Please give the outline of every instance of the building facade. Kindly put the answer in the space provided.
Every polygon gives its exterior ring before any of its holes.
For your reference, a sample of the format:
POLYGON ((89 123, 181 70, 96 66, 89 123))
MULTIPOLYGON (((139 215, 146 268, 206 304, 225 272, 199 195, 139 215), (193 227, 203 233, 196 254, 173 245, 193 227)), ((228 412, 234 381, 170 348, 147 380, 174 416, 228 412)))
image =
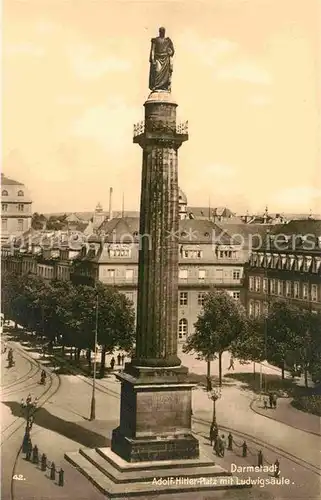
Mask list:
POLYGON ((244 289, 245 293, 245 301, 248 314, 255 317, 267 313, 270 300, 284 299, 299 307, 303 307, 316 311, 321 311, 321 220, 294 220, 272 232, 262 246, 251 254, 249 262, 245 267, 244 289))
POLYGON ((31 227, 32 213, 32 202, 25 186, 20 182, 10 179, 2 174, 1 179, 1 237, 2 242, 8 241, 10 237, 20 236, 31 227))
MULTIPOLYGON (((248 258, 248 249, 232 242, 230 236, 211 221, 201 220, 181 219, 178 236, 179 240, 179 324, 178 337, 182 342, 194 329, 194 324, 203 305, 205 294, 213 287, 225 290, 238 301, 241 297, 244 264, 248 258)), ((89 244, 83 247, 79 256, 74 262, 72 279, 78 283, 93 283, 98 280, 108 285, 115 286, 121 290, 133 303, 136 309, 137 298, 138 256, 140 242, 138 218, 125 218, 109 221, 102 227, 100 238, 91 238, 89 244)))

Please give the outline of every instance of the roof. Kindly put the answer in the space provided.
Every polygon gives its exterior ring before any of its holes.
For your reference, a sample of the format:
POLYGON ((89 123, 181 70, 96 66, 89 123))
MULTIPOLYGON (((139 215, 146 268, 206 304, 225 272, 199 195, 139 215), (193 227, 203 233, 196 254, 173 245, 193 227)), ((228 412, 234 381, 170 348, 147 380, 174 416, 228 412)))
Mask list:
POLYGON ((234 216, 233 212, 229 209, 226 207, 196 207, 188 206, 187 208, 187 212, 192 212, 195 218, 202 217, 206 217, 208 218, 209 216, 213 217, 217 216, 218 217, 220 216, 226 218, 234 216))
POLYGON ((277 225, 277 227, 273 226, 273 234, 300 235, 298 234, 304 235, 308 235, 310 234, 320 238, 321 234, 321 220, 309 218, 304 219, 300 219, 292 220, 285 224, 277 225))
MULTIPOLYGON (((222 229, 212 221, 195 219, 185 219, 179 221, 179 237, 180 243, 185 243, 189 242, 194 243, 208 243, 219 239, 221 244, 230 244, 230 237, 222 233, 222 229)), ((103 222, 99 229, 100 234, 104 233, 107 237, 107 240, 117 240, 121 237, 123 242, 125 243, 126 233, 128 236, 128 241, 132 242, 134 238, 139 236, 139 217, 125 217, 120 219, 115 218, 109 221, 103 222)))
POLYGON ((247 224, 241 223, 237 224, 223 223, 218 223, 218 226, 228 234, 231 238, 233 244, 245 244, 245 246, 249 245, 253 248, 261 245, 265 235, 271 232, 271 228, 275 229, 276 225, 263 224, 247 224))
POLYGON ((24 184, 15 180, 11 179, 7 177, 3 174, 1 174, 1 182, 2 186, 9 185, 19 185, 23 186, 24 184))

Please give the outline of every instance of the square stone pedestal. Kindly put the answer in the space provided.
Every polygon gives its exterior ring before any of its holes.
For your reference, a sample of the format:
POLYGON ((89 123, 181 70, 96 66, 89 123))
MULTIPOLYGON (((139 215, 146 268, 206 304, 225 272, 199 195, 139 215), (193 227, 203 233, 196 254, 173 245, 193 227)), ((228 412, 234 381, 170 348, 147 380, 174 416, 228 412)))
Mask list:
POLYGON ((186 381, 188 371, 186 367, 170 368, 139 368, 127 364, 124 373, 117 375, 121 383, 121 393, 120 426, 113 431, 111 450, 128 462, 145 462, 166 460, 195 459, 199 458, 199 447, 198 440, 191 434, 191 391, 195 384, 186 381))

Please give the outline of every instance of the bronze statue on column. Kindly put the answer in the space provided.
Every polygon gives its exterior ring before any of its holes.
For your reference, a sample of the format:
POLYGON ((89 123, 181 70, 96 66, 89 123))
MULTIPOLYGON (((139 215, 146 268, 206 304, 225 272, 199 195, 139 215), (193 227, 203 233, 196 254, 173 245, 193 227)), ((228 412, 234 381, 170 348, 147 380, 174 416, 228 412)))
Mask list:
POLYGON ((171 91, 171 78, 173 69, 172 62, 172 58, 174 54, 174 48, 172 40, 168 37, 165 37, 165 28, 161 27, 159 30, 159 36, 151 39, 150 59, 149 88, 152 91, 171 91))

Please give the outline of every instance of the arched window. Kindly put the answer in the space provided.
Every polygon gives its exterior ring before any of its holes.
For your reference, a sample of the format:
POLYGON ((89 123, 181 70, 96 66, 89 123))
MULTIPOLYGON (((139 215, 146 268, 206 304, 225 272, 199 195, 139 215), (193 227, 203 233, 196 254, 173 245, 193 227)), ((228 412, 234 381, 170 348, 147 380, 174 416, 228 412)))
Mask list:
POLYGON ((24 192, 21 190, 18 191, 18 196, 24 196, 24 192))
POLYGON ((184 339, 188 333, 188 322, 186 318, 182 318, 179 322, 179 331, 178 333, 179 339, 184 339))
POLYGON ((7 190, 3 190, 2 192, 2 196, 8 196, 8 191, 7 190))

